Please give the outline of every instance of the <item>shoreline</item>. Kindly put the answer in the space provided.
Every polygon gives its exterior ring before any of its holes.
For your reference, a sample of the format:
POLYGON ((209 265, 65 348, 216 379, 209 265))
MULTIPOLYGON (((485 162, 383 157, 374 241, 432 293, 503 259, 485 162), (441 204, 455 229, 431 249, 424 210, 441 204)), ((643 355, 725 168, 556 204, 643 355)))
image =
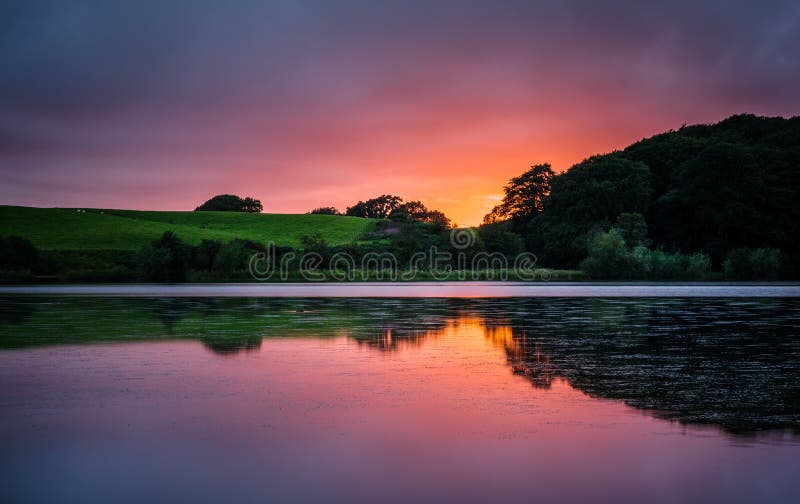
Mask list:
POLYGON ((32 295, 37 296, 154 297, 267 297, 284 298, 299 297, 362 298, 494 298, 555 297, 596 298, 604 297, 635 298, 662 298, 699 297, 741 298, 800 297, 800 282, 559 282, 464 281, 460 282, 387 282, 295 283, 117 284, 0 285, 0 296, 32 295))

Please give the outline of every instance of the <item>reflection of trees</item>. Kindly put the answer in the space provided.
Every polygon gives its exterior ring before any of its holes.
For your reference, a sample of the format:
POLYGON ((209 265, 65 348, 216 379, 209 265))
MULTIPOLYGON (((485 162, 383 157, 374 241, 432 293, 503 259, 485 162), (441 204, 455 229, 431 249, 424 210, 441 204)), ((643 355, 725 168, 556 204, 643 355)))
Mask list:
POLYGON ((327 338, 344 335, 368 347, 382 351, 396 351, 402 348, 418 346, 442 329, 454 312, 448 300, 394 300, 255 298, 66 298, 17 298, 3 305, 0 314, 0 332, 6 333, 0 341, 2 347, 15 348, 56 344, 90 343, 104 341, 130 341, 160 339, 193 339, 201 341, 209 350, 222 354, 259 349, 263 338, 282 337, 304 337, 327 338), (46 304, 47 310, 36 310, 46 304))
POLYGON ((248 352, 259 350, 263 339, 260 337, 230 339, 226 338, 215 338, 211 336, 202 339, 204 345, 210 350, 218 354, 225 355, 235 354, 243 351, 248 352))
POLYGON ((800 433, 800 300, 680 299, 508 299, 486 300, 432 299, 224 299, 18 298, 0 305, 0 347, 17 348, 40 345, 175 338, 195 339, 217 354, 228 354, 259 349, 263 338, 309 337, 328 338, 344 335, 371 349, 387 352, 412 349, 462 323, 478 324, 489 342, 503 351, 513 372, 528 379, 535 387, 549 388, 553 379, 564 378, 574 387, 596 397, 617 399, 665 418, 683 422, 712 424, 740 434, 763 429, 788 428, 800 433))
POLYGON ((0 323, 5 324, 21 324, 30 318, 36 310, 37 305, 34 299, 30 298, 0 297, 0 323))
POLYGON ((518 300, 508 303, 511 314, 500 317, 488 305, 486 311, 486 336, 494 340, 492 324, 508 324, 516 343, 504 346, 510 364, 515 373, 525 376, 537 387, 547 387, 555 376, 566 378, 572 386, 592 396, 622 400, 632 406, 656 412, 656 416, 688 423, 716 424, 729 431, 743 433, 766 429, 790 429, 800 433, 800 302, 796 300, 733 300, 518 300))

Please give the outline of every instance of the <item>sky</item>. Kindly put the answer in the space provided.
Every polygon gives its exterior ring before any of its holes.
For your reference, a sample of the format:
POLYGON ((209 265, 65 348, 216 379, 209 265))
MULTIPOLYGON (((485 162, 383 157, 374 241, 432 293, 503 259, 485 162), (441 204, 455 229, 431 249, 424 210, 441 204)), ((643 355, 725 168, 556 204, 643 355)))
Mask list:
POLYGON ((715 122, 735 113, 790 116, 800 114, 800 1, 672 1, 668 2, 518 1, 148 1, 4 0, 0 5, 0 204, 47 206, 190 210, 215 194, 230 193, 262 199, 266 213, 300 213, 328 204, 340 208, 388 192, 442 210, 459 225, 476 225, 501 197, 503 184, 535 163, 549 162, 559 172, 590 155, 614 150, 656 133, 687 124, 715 122))

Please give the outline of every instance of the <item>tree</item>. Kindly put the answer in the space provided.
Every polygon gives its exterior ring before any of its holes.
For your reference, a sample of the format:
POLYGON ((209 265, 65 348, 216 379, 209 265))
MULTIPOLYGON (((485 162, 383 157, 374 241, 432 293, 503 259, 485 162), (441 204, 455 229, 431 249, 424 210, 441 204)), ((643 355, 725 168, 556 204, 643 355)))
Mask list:
POLYGON ((650 198, 650 171, 645 165, 612 155, 592 157, 574 166, 567 171, 553 178, 550 193, 545 205, 545 211, 529 222, 524 228, 526 241, 530 250, 540 256, 546 264, 562 266, 573 266, 586 256, 589 239, 597 232, 609 229, 621 213, 646 213, 650 198))
POLYGON ((263 209, 262 203, 258 200, 250 197, 242 198, 236 195, 222 194, 213 197, 195 209, 195 211, 223 211, 253 213, 260 213, 263 209))
POLYGON ((635 264, 633 258, 626 245, 625 241, 615 228, 607 232, 596 234, 590 242, 588 248, 589 254, 580 264, 581 269, 592 279, 629 279, 633 277, 635 264))
POLYGON ((647 246, 649 241, 646 222, 643 216, 638 213, 621 213, 617 218, 616 224, 614 226, 625 241, 630 247, 634 247, 642 245, 647 246))
POLYGON ((499 223, 484 224, 478 228, 478 234, 483 241, 487 252, 499 252, 508 256, 512 256, 520 253, 524 251, 524 242, 519 234, 510 231, 508 222, 497 222, 499 223))
POLYGON ((741 248, 730 251, 727 255, 723 263, 723 270, 726 278, 736 280, 775 280, 779 278, 782 270, 782 255, 779 250, 770 248, 750 249, 741 248))
POLYGON ((646 165, 613 155, 591 157, 554 178, 550 195, 547 204, 547 212, 576 223, 602 223, 609 225, 615 221, 620 214, 628 212, 646 214, 651 196, 650 171, 646 165))
POLYGON ((217 254, 222 246, 222 242, 217 240, 203 239, 199 245, 193 248, 192 255, 192 268, 196 270, 208 271, 212 268, 217 254))
POLYGON ((260 201, 250 197, 243 198, 242 212, 251 213, 260 213, 264 210, 262 204, 260 201))
POLYGON ((681 164, 673 174, 674 183, 672 189, 655 202, 657 233, 670 247, 688 250, 707 250, 718 264, 728 251, 734 248, 752 246, 767 243, 767 231, 773 225, 760 210, 765 204, 764 171, 747 148, 740 145, 723 142, 709 146, 694 157, 681 164))
POLYGON ((392 211, 396 209, 403 201, 401 197, 385 194, 365 201, 360 201, 351 207, 347 207, 346 215, 367 218, 384 219, 388 218, 392 211))
POLYGON ((321 207, 315 208, 309 212, 309 214, 324 215, 341 215, 337 208, 330 206, 325 207, 321 207))
POLYGON ((0 236, 0 270, 34 270, 41 260, 38 251, 34 245, 26 238, 11 235, 9 236, 0 236))
POLYGON ((191 256, 191 249, 171 231, 165 231, 161 237, 150 244, 141 248, 137 256, 137 262, 142 278, 146 280, 164 282, 176 282, 185 281, 188 275, 191 256))
POLYGON ((551 184, 554 174, 550 165, 545 163, 533 166, 520 176, 512 178, 504 188, 504 197, 501 203, 493 208, 491 212, 484 217, 484 223, 488 224, 507 220, 528 221, 543 212, 545 207, 545 202, 551 190, 551 184))
POLYGON ((446 228, 450 226, 450 219, 446 217, 442 211, 428 209, 421 201, 410 201, 401 204, 390 213, 389 218, 398 221, 415 221, 434 225, 442 228, 446 228))
POLYGON ((253 252, 246 247, 246 242, 239 240, 233 240, 222 245, 214 257, 212 271, 217 277, 224 278, 230 278, 234 276, 236 272, 247 268, 248 260, 253 252))

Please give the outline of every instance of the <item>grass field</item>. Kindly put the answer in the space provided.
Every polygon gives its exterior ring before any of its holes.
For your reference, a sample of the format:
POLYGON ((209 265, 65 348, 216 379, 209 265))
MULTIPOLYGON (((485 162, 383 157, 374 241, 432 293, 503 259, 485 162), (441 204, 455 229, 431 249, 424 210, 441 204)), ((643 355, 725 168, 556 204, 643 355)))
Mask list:
POLYGON ((83 250, 134 250, 159 237, 164 231, 171 230, 188 244, 198 244, 203 238, 227 241, 237 238, 266 243, 271 241, 278 245, 297 246, 301 236, 319 233, 331 245, 353 242, 365 233, 374 229, 376 221, 353 217, 322 215, 284 214, 251 214, 231 212, 176 212, 93 209, 82 211, 74 209, 40 208, 12 206, 0 206, 0 235, 16 235, 28 238, 40 249, 83 250))

